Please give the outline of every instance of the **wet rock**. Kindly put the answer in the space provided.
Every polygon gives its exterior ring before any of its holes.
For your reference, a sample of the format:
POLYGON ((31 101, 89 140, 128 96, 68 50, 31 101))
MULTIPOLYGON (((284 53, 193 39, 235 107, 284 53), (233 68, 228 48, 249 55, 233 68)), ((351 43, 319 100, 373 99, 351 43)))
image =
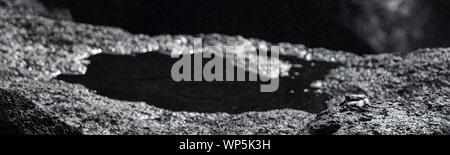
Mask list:
MULTIPOLYGON (((175 82, 172 78, 171 72, 173 64, 180 59, 172 59, 169 55, 158 52, 147 53, 131 56, 100 54, 89 58, 90 62, 86 74, 82 75, 60 75, 56 79, 72 83, 77 83, 82 84, 92 90, 96 90, 98 94, 115 99, 130 101, 142 101, 154 106, 168 110, 179 111, 202 112, 225 112, 234 114, 253 111, 264 111, 288 108, 302 110, 312 113, 317 113, 327 108, 325 102, 329 99, 328 95, 315 92, 303 92, 302 89, 311 89, 309 86, 312 81, 323 79, 330 69, 337 67, 337 64, 317 61, 310 62, 304 61, 292 57, 297 61, 292 60, 285 62, 306 66, 301 68, 292 68, 284 73, 280 73, 287 76, 280 76, 276 91, 269 93, 260 93, 260 86, 265 83, 258 80, 254 81, 202 81, 198 82, 188 81, 175 82), (315 67, 311 67, 310 63, 315 63, 315 67), (298 75, 294 74, 297 71, 298 75)), ((257 76, 257 75, 238 67, 233 67, 233 71, 246 73, 247 79, 250 74, 257 76)), ((228 77, 229 72, 224 70, 221 74, 223 78, 228 77)), ((228 60, 224 59, 226 66, 233 66, 228 60)), ((206 64, 208 59, 202 60, 206 64)), ((233 73, 234 79, 238 77, 233 73)))
MULTIPOLYGON (((14 89, 22 93, 32 107, 37 107, 53 118, 79 130, 84 134, 267 134, 400 134, 404 135, 413 134, 448 134, 449 124, 449 104, 450 49, 445 48, 435 49, 423 49, 403 55, 387 54, 360 56, 350 53, 319 48, 308 48, 303 45, 286 43, 275 44, 257 39, 250 39, 239 36, 230 36, 218 34, 184 35, 162 35, 158 36, 134 35, 120 29, 51 19, 44 17, 25 7, 12 7, 0 4, 0 88, 14 89), (82 75, 87 73, 89 61, 88 57, 99 54, 122 55, 128 56, 151 52, 168 52, 177 47, 191 47, 195 37, 201 37, 205 45, 219 47, 203 49, 210 52, 215 52, 228 46, 240 46, 242 50, 231 51, 238 54, 247 53, 256 53, 255 49, 261 45, 280 45, 281 51, 280 64, 297 64, 298 73, 293 75, 309 77, 314 75, 304 74, 302 70, 318 67, 324 77, 320 81, 320 92, 331 97, 326 102, 329 108, 316 115, 296 109, 277 108, 261 112, 247 112, 233 114, 220 112, 205 113, 173 111, 137 101, 123 101, 104 96, 89 87, 79 84, 73 84, 55 79, 58 75, 82 75), (338 66, 322 68, 317 62, 338 64, 338 66), (350 96, 345 99, 345 94, 364 94, 364 96, 350 96), (341 103, 352 103, 341 107, 341 103), (310 63, 292 63, 297 61, 310 63)), ((311 86, 312 81, 301 89, 287 89, 288 95, 294 95, 300 92, 318 92, 313 88, 305 88, 311 86)), ((38 124, 30 124, 31 128, 40 130, 26 133, 39 134, 53 133, 38 124)), ((5 112, 22 119, 21 114, 5 112)), ((8 97, 22 101, 20 97, 13 95, 8 97)), ((13 107, 12 112, 21 108, 13 107)))
POLYGON ((399 98, 375 102, 374 105, 368 106, 359 106, 359 110, 355 110, 346 106, 340 106, 331 108, 321 113, 312 121, 308 125, 309 133, 314 134, 354 135, 445 135, 450 126, 449 110, 450 106, 449 90, 445 90, 439 92, 431 93, 409 99, 399 98))
POLYGON ((82 133, 77 129, 68 125, 54 117, 53 117, 48 113, 42 110, 17 92, 0 89, 0 135, 79 135, 82 133))
POLYGON ((345 100, 341 105, 341 106, 354 107, 361 108, 365 106, 369 106, 370 104, 370 102, 367 96, 363 95, 358 95, 352 94, 354 95, 347 95, 345 96, 345 100))

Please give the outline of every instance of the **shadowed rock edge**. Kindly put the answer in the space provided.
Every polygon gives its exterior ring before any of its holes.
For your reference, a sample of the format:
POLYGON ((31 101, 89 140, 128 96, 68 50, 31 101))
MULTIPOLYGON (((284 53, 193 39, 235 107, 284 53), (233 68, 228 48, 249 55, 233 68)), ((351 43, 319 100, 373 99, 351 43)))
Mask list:
MULTIPOLYGON (((84 74, 88 63, 85 58, 98 53, 126 54, 127 55, 162 50, 169 51, 173 45, 191 46, 184 40, 190 40, 195 36, 183 35, 163 35, 159 36, 133 35, 119 29, 49 19, 38 15, 28 8, 3 5, 0 11, 0 78, 0 87, 20 91, 34 104, 45 112, 71 126, 81 130, 85 134, 254 134, 407 134, 448 134, 449 124, 448 103, 449 85, 449 49, 424 49, 402 56, 387 54, 360 56, 340 51, 332 51, 324 49, 311 49, 303 46, 286 43, 276 44, 282 47, 282 55, 304 59, 337 62, 344 65, 330 71, 323 81, 323 91, 333 97, 328 103, 332 108, 323 112, 317 116, 303 111, 286 109, 266 112, 251 112, 240 114, 215 113, 211 114, 187 112, 174 112, 150 106, 144 103, 119 101, 100 96, 85 87, 51 79, 60 74, 84 74), (365 94, 370 98, 371 102, 385 108, 375 109, 367 108, 362 112, 333 106, 343 102, 343 96, 348 93, 365 94), (328 128, 327 132, 316 132, 328 128)), ((261 40, 215 34, 197 35, 206 39, 207 44, 218 45, 236 45, 256 48, 259 44, 271 44, 261 40)))

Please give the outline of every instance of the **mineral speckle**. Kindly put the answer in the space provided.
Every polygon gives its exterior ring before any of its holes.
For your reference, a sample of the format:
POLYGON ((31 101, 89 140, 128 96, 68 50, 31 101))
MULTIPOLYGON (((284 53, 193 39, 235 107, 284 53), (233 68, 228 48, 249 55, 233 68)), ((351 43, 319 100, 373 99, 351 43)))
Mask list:
POLYGON ((68 125, 38 108, 37 106, 18 93, 17 92, 0 89, 0 135, 64 135, 79 135, 81 134, 80 130, 68 125))
POLYGON ((158 36, 134 35, 120 29, 46 18, 26 7, 11 6, 9 1, 0 0, 0 88, 9 91, 1 91, 2 98, 1 105, 8 107, 0 109, 0 116, 8 116, 2 118, 0 124, 8 128, 7 133, 40 134, 75 134, 79 132, 90 135, 109 134, 262 134, 336 134, 391 135, 428 134, 433 135, 448 134, 450 126, 450 106, 449 102, 450 86, 450 61, 450 49, 444 48, 419 50, 405 55, 384 54, 360 56, 342 51, 333 51, 325 49, 311 49, 302 45, 286 43, 274 44, 257 39, 249 39, 239 36, 230 36, 218 34, 182 35, 162 35, 158 36), (320 61, 338 64, 340 66, 329 71, 316 90, 305 89, 305 91, 320 91, 332 97, 327 101, 329 109, 316 114, 309 113, 300 110, 286 109, 273 110, 265 112, 247 112, 238 114, 218 113, 178 112, 155 107, 141 102, 130 102, 117 100, 102 96, 80 84, 71 84, 53 78, 62 74, 74 74, 78 75, 86 73, 89 62, 86 58, 101 53, 120 55, 132 55, 149 52, 167 52, 178 46, 190 47, 194 37, 202 37, 205 44, 224 48, 228 45, 239 46, 246 50, 234 52, 254 52, 255 47, 262 45, 280 45, 282 56, 305 61, 320 61), (363 94, 370 102, 370 106, 358 106, 357 110, 341 106, 347 94, 363 94), (23 108, 32 109, 27 113, 15 113, 23 108), (45 119, 49 126, 44 127, 39 123, 45 119), (32 120, 37 114, 40 119, 32 120), (18 95, 10 91, 18 92, 23 95, 18 95))

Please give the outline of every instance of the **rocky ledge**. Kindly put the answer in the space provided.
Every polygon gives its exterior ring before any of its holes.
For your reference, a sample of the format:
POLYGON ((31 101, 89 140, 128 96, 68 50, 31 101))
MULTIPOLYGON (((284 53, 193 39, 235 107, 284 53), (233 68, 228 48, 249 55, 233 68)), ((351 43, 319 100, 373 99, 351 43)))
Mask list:
MULTIPOLYGON (((0 0, 0 107, 0 134, 84 134, 89 135, 112 134, 203 134, 298 134, 303 135, 316 134, 401 135, 420 134, 435 135, 450 134, 450 49, 444 48, 418 50, 405 55, 385 54, 360 56, 347 52, 308 48, 302 45, 283 43, 274 44, 257 39, 249 39, 238 36, 230 36, 217 34, 148 36, 131 34, 121 29, 77 23, 69 21, 49 19, 40 15, 31 8, 14 6, 8 1, 0 0), (257 110, 237 113, 181 111, 162 108, 146 102, 126 101, 110 98, 85 85, 59 80, 59 75, 81 75, 89 73, 90 56, 102 54, 117 55, 135 55, 154 52, 164 53, 178 47, 191 47, 194 37, 202 37, 204 44, 222 48, 230 45, 244 48, 233 53, 253 53, 257 47, 264 45, 278 45, 281 49, 280 63, 295 67, 297 61, 308 62, 324 62, 336 65, 327 69, 323 77, 311 83, 314 92, 329 96, 324 103, 327 107, 316 113, 294 108, 277 108, 263 111, 257 110)), ((203 49, 212 52, 218 49, 203 49)), ((309 63, 313 68, 316 63, 309 63)), ((299 104, 306 101, 298 100, 299 104)))
POLYGON ((22 96, 15 92, 0 90, 0 135, 79 135, 82 133, 75 128, 68 125, 62 122, 57 118, 51 116, 47 113, 38 108, 36 105, 27 100, 22 96))

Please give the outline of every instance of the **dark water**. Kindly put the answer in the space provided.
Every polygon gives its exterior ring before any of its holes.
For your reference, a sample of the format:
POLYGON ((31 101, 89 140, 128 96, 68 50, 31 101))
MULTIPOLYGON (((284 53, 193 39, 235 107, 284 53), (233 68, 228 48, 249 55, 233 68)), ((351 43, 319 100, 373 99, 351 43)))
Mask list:
POLYGON ((338 65, 324 62, 308 62, 292 58, 281 58, 293 63, 302 65, 302 68, 294 68, 289 71, 291 76, 281 78, 279 90, 273 93, 260 93, 260 85, 264 82, 186 82, 174 82, 171 77, 171 70, 172 66, 177 60, 165 55, 157 53, 147 53, 134 56, 123 56, 102 54, 93 56, 89 58, 91 62, 85 75, 60 75, 57 79, 72 83, 79 83, 91 89, 96 90, 98 94, 116 99, 130 101, 144 101, 149 104, 162 108, 177 111, 210 112, 216 112, 239 113, 251 111, 264 111, 276 109, 285 109, 287 108, 303 110, 314 113, 318 113, 326 108, 325 101, 330 98, 325 94, 316 93, 314 89, 310 88, 311 83, 322 78, 331 69, 338 65))

